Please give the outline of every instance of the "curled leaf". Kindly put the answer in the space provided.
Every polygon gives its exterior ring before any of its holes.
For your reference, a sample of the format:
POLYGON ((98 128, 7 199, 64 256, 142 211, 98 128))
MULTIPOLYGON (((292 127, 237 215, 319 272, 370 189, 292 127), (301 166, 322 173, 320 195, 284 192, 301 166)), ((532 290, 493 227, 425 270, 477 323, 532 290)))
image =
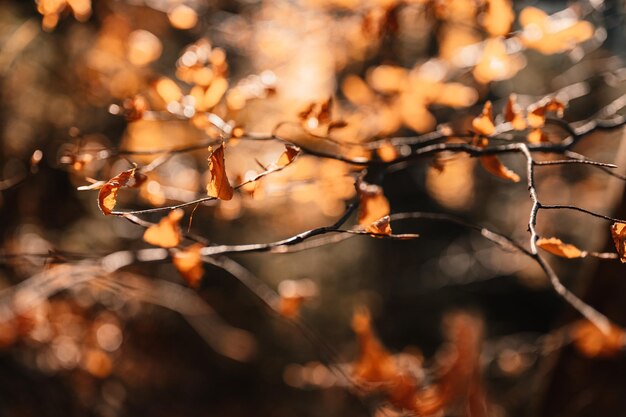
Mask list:
POLYGON ((285 145, 286 150, 281 155, 278 160, 276 164, 279 167, 284 167, 292 163, 299 154, 300 152, 300 148, 296 146, 289 144, 285 145))
POLYGON ((516 130, 524 130, 527 126, 526 121, 523 116, 520 108, 517 102, 515 94, 511 94, 507 100, 507 104, 504 111, 504 117, 507 122, 511 123, 511 126, 516 130))
POLYGON ((377 234, 388 235, 392 234, 390 223, 390 216, 386 215, 370 224, 366 229, 369 232, 377 234))
POLYGON ((495 132, 495 128, 494 121, 492 113, 492 103, 488 100, 484 105, 481 115, 477 117, 472 120, 472 126, 475 131, 479 134, 485 136, 489 136, 495 132))
POLYGON ((359 225, 367 229, 382 218, 389 215, 390 207, 388 200, 384 195, 382 187, 373 184, 369 184, 363 181, 359 181, 357 184, 357 189, 360 199, 360 208, 358 216, 358 221, 359 225))
POLYGON ((562 242, 560 239, 554 237, 552 238, 541 238, 537 240, 536 245, 541 248, 557 256, 568 258, 579 258, 584 257, 588 254, 584 251, 582 251, 573 245, 562 242))
POLYGON ((201 255, 202 244, 197 243, 178 252, 173 255, 173 263, 180 274, 190 286, 196 289, 199 285, 204 272, 201 255))
POLYGON ((553 97, 554 98, 547 98, 539 102, 532 105, 528 108, 528 113, 527 117, 529 125, 534 128, 544 127, 547 113, 551 112, 555 113, 557 117, 562 118, 565 108, 565 104, 553 97))
POLYGON ((181 240, 181 233, 179 223, 185 212, 181 209, 177 209, 172 211, 165 217, 161 219, 159 223, 151 226, 146 230, 143 236, 144 241, 150 244, 166 248, 170 248, 178 246, 181 240))
POLYGON ((135 168, 124 171, 107 181, 100 189, 98 197, 98 206, 105 215, 110 215, 115 207, 116 203, 116 198, 120 188, 125 187, 138 187, 145 181, 147 177, 135 168))
POLYGON ((509 169, 494 155, 480 156, 480 161, 484 169, 488 172, 498 177, 515 182, 519 182, 521 177, 513 171, 509 169))
POLYGON ((548 138, 541 128, 536 128, 531 130, 528 134, 527 138, 528 142, 533 144, 537 144, 545 142, 548 142, 548 138))
POLYGON ((618 254, 621 262, 626 264, 626 223, 614 223, 611 227, 611 234, 618 254))
POLYGON ((574 345, 580 353, 587 357, 612 357, 619 353, 624 348, 626 340, 626 334, 623 329, 611 323, 607 334, 603 333, 596 325, 587 320, 581 320, 574 324, 571 330, 571 334, 574 345))
POLYGON ((233 196, 233 189, 228 180, 225 169, 224 148, 224 144, 221 144, 213 151, 210 146, 208 151, 212 151, 209 160, 209 167, 211 178, 207 186, 207 193, 209 196, 224 200, 230 200, 233 196))

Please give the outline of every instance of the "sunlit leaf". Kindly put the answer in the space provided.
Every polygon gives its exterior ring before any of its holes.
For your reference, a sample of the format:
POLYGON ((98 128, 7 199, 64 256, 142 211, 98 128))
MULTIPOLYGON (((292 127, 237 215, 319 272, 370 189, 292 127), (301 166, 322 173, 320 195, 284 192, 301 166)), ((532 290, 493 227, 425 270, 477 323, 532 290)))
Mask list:
POLYGON ((614 243, 621 262, 626 264, 626 223, 614 223, 611 227, 611 232, 614 243))
POLYGON ((153 245, 168 248, 176 247, 180 244, 181 238, 181 233, 179 223, 185 212, 181 209, 177 209, 172 211, 166 216, 161 219, 159 223, 151 226, 145 231, 143 237, 144 241, 153 245))
POLYGON ((495 128, 494 121, 492 113, 492 103, 488 100, 484 105, 481 115, 477 117, 472 120, 472 126, 474 130, 480 135, 489 136, 495 132, 495 128))
POLYGON ((369 184, 363 181, 359 181, 357 185, 360 201, 358 220, 359 225, 367 229, 374 223, 384 217, 389 215, 390 207, 388 200, 384 195, 382 187, 373 184, 369 184))
POLYGON ((390 216, 387 215, 375 221, 368 226, 367 225, 366 231, 377 234, 388 235, 392 234, 390 223, 390 216))
POLYGON ((587 253, 577 248, 576 246, 562 242, 560 239, 554 237, 552 238, 541 238, 537 240, 536 245, 541 248, 555 255, 566 258, 578 258, 585 257, 587 253))
POLYGON ((198 287, 202 278, 204 271, 201 255, 202 244, 198 243, 178 251, 173 256, 173 263, 180 274, 191 287, 196 288, 198 287))
POLYGON ((546 115, 549 113, 555 113, 558 118, 562 118, 565 108, 565 104, 553 97, 554 98, 547 98, 529 106, 527 116, 528 124, 534 128, 539 128, 545 126, 546 115))
POLYGON ((516 100, 516 94, 511 94, 507 100, 507 104, 504 110, 504 117, 507 122, 511 123, 511 126, 516 130, 522 130, 526 129, 527 125, 526 121, 516 100))
POLYGON ((494 155, 487 155, 479 157, 482 167, 488 172, 498 177, 515 182, 519 182, 520 178, 518 174, 504 166, 500 160, 494 155))
POLYGON ((233 189, 228 180, 225 169, 224 148, 224 144, 221 144, 213 150, 210 146, 209 150, 211 154, 209 158, 209 167, 211 178, 207 186, 207 193, 209 196, 224 200, 230 200, 233 195, 233 189))
POLYGON ((290 144, 285 145, 286 150, 282 153, 278 160, 276 164, 279 167, 284 167, 292 163, 299 154, 300 152, 300 148, 290 144))
POLYGON ((105 215, 110 215, 115 207, 117 195, 121 187, 137 187, 143 183, 146 179, 146 176, 140 172, 135 168, 124 171, 107 181, 100 189, 98 197, 98 206, 105 215))
POLYGON ((549 16, 543 11, 534 7, 526 7, 521 11, 519 19, 521 25, 523 29, 521 37, 522 43, 528 48, 534 49, 544 54, 552 54, 564 52, 572 49, 580 43, 589 39, 593 36, 594 30, 593 25, 589 22, 577 20, 571 13, 562 13, 555 15, 549 16))

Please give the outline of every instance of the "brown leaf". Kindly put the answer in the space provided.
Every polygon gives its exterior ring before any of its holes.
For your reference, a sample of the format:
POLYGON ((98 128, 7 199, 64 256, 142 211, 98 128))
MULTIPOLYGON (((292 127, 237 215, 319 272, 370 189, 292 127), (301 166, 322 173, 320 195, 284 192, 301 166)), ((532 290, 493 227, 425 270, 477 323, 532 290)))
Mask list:
POLYGON ((201 255, 202 244, 197 243, 178 252, 173 255, 173 263, 180 274, 191 287, 196 288, 199 286, 202 277, 204 273, 204 270, 201 255))
POLYGON ((529 143, 536 144, 547 142, 548 142, 548 137, 543 131, 541 128, 536 128, 531 130, 528 134, 527 139, 529 143))
POLYGON ((170 248, 178 246, 181 240, 181 232, 179 227, 179 223, 185 212, 181 209, 177 209, 172 211, 165 217, 161 219, 159 223, 151 226, 146 230, 143 236, 144 241, 150 244, 166 248, 170 248))
POLYGON ((560 239, 554 237, 552 238, 541 238, 537 240, 536 245, 541 248, 555 255, 566 258, 579 258, 584 257, 588 254, 584 251, 582 251, 573 245, 562 242, 560 239))
POLYGON ((557 99, 553 97, 554 98, 547 98, 530 106, 529 105, 527 119, 530 126, 534 128, 539 128, 544 126, 547 113, 551 112, 556 113, 556 117, 562 118, 564 113, 565 105, 557 99))
POLYGON ((212 177, 207 185, 207 193, 209 196, 224 200, 230 200, 233 196, 233 189, 230 184, 226 175, 224 153, 224 144, 220 144, 214 151, 209 147, 211 154, 209 158, 209 169, 212 177))
POLYGON ((580 320, 572 326, 571 335, 574 345, 580 353, 587 357, 612 357, 619 353, 625 345, 626 335, 623 329, 611 323, 608 334, 604 334, 600 329, 588 320, 580 320))
POLYGON ((484 105, 481 115, 477 117, 472 120, 472 126, 475 131, 479 134, 485 136, 489 136, 495 132, 495 127, 492 112, 492 103, 488 100, 484 105))
POLYGON ((300 152, 300 148, 296 146, 289 144, 285 145, 286 150, 281 155, 278 160, 276 165, 279 167, 284 167, 292 163, 299 154, 300 152))
POLYGON ((112 178, 103 185, 99 192, 98 199, 98 206, 105 215, 110 215, 115 207, 116 203, 116 199, 119 189, 123 187, 138 187, 145 181, 147 177, 135 168, 124 171, 112 178))
POLYGON ((485 170, 490 173, 498 177, 515 182, 519 182, 520 178, 518 174, 504 166, 500 160, 494 155, 486 155, 479 158, 482 165, 485 170))
POLYGON ((375 221, 365 228, 367 231, 372 233, 386 235, 391 235, 392 233, 390 222, 390 216, 387 215, 375 221))
POLYGON ((626 223, 614 223, 611 227, 611 234, 618 254, 621 262, 626 264, 626 223))
POLYGON ((526 129, 527 125, 526 121, 523 116, 520 108, 517 103, 515 94, 511 94, 507 102, 504 113, 505 120, 510 123, 514 130, 522 130, 526 129))
POLYGON ((357 189, 360 199, 360 208, 358 218, 359 225, 367 229, 382 218, 389 215, 390 207, 388 200, 383 194, 383 190, 379 185, 369 184, 363 181, 359 181, 357 185, 357 189))

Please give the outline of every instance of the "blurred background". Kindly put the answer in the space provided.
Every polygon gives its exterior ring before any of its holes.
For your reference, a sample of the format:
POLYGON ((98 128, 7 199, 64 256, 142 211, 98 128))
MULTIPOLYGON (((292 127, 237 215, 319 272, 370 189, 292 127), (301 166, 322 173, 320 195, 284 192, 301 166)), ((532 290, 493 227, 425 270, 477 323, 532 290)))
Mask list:
MULTIPOLYGON (((97 190, 76 190, 159 158, 132 152, 190 146, 223 136, 208 113, 237 131, 226 147, 226 171, 232 185, 255 176, 276 160, 285 148, 277 141, 236 139, 237 134, 268 135, 284 121, 334 140, 303 142, 309 148, 350 158, 371 157, 386 161, 411 151, 411 146, 384 146, 373 151, 367 144, 379 138, 413 136, 433 131, 467 132, 486 100, 493 101, 497 124, 512 92, 523 109, 551 94, 567 104, 565 121, 585 120, 626 93, 624 7, 622 1, 392 0, 209 1, 201 0, 6 0, 0 3, 0 237, 1 245, 0 406, 1 416, 312 416, 403 415, 378 395, 365 395, 332 370, 348 370, 360 353, 351 323, 355 307, 368 306, 377 337, 390 352, 406 354, 426 387, 434 380, 456 327, 480 341, 475 381, 488 412, 481 414, 461 406, 438 408, 432 415, 549 416, 626 416, 623 337, 610 346, 595 331, 583 332, 578 314, 554 291, 544 273, 531 259, 493 244, 476 232, 447 222, 410 220, 394 225, 394 233, 420 233, 419 240, 396 240, 341 235, 323 245, 298 252, 242 254, 231 256, 269 287, 280 292, 295 282, 306 282, 316 295, 303 303, 300 322, 276 316, 246 284, 218 266, 206 265, 200 287, 191 290, 170 262, 137 262, 108 278, 80 263, 116 252, 151 247, 141 239, 145 229, 120 217, 102 215, 97 203, 97 190), (14 291, 24 281, 46 296, 15 314, 14 291), (332 97, 332 120, 346 123, 336 129, 309 108, 332 97)), ((218 244, 264 243, 334 223, 358 196, 354 184, 362 167, 302 153, 293 164, 235 192, 231 201, 215 200, 187 208, 182 228, 218 244)), ((515 183, 489 174, 476 159, 463 154, 440 154, 369 173, 381 183, 393 213, 416 211, 453 214, 527 244, 530 201, 525 180, 515 183)), ((148 174, 142 187, 120 191, 116 208, 129 210, 173 205, 206 196, 208 151, 204 148, 174 154, 148 174)), ((572 204, 608 215, 626 218, 621 181, 589 166, 543 166, 536 177, 539 196, 547 204, 572 204)), ((618 260, 564 259, 546 254, 565 284, 620 326, 626 324, 624 272, 618 260)), ((576 212, 545 211, 537 218, 540 235, 558 237, 588 251, 614 251, 608 222, 576 212)), ((620 129, 595 131, 574 149, 591 159, 620 165, 616 172, 626 174, 626 157, 620 129)), ((518 155, 506 155, 501 162, 524 178, 525 162, 518 155)), ((545 125, 542 140, 558 144, 565 132, 545 125)), ((141 216, 158 223, 163 212, 141 216)))

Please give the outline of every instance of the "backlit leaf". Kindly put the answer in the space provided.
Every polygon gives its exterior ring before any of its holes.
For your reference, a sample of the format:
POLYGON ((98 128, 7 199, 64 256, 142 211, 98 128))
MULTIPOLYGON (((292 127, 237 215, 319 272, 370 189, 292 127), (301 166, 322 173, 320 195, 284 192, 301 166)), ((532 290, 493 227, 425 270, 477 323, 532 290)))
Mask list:
POLYGON ((495 132, 495 128, 494 121, 492 113, 492 103, 488 100, 484 105, 481 115, 477 117, 472 120, 472 126, 475 131, 479 134, 485 136, 489 136, 495 132))
POLYGON ((201 255, 202 244, 197 243, 173 254, 173 263, 180 274, 191 287, 196 288, 198 287, 202 278, 204 271, 201 255))
POLYGON ((526 121, 522 114, 520 107, 517 103, 515 94, 511 94, 508 99, 507 104, 504 111, 504 117, 507 122, 511 123, 511 126, 516 130, 522 130, 526 129, 527 125, 526 121))
POLYGON ((180 244, 181 238, 181 233, 179 223, 185 212, 181 209, 177 209, 172 211, 165 217, 161 219, 159 223, 151 226, 146 230, 143 236, 144 241, 153 245, 168 248, 176 247, 180 244))
POLYGON ((284 167, 292 163, 299 154, 300 152, 300 148, 296 146, 289 144, 285 145, 286 150, 281 155, 278 160, 276 164, 279 167, 284 167))
POLYGON ((611 232, 614 243, 621 262, 626 264, 626 223, 614 223, 611 227, 611 232))
POLYGON ((382 187, 373 184, 369 184, 363 181, 358 181, 357 188, 360 199, 360 208, 358 216, 358 221, 359 225, 367 229, 375 222, 386 216, 388 216, 390 211, 390 206, 388 200, 384 195, 382 187))
POLYGON ((587 253, 577 248, 576 246, 562 242, 560 239, 552 237, 554 238, 541 238, 537 240, 536 245, 541 248, 555 255, 566 258, 578 258, 585 257, 587 253))
POLYGON ((99 192, 98 199, 98 206, 105 215, 110 215, 112 212, 116 204, 116 200, 119 189, 123 187, 136 187, 142 184, 146 180, 146 176, 140 172, 135 168, 124 171, 112 178, 103 185, 99 192))
POLYGON ((221 144, 213 150, 209 147, 211 154, 209 158, 209 167, 211 178, 207 186, 207 193, 209 196, 224 200, 230 200, 233 196, 233 189, 228 180, 225 169, 224 148, 224 144, 221 144))

